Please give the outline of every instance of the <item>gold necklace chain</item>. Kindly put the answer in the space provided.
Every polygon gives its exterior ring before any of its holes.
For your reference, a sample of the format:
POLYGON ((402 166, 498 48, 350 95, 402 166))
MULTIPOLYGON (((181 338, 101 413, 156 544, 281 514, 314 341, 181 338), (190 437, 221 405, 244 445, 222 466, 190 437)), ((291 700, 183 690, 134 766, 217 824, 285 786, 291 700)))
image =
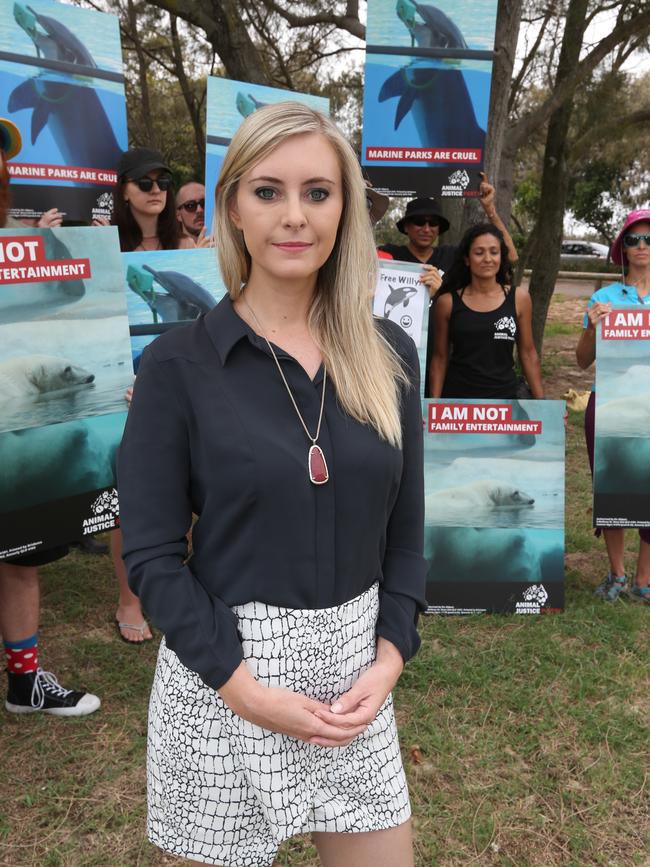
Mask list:
POLYGON ((324 366, 323 382, 319 417, 315 436, 311 435, 308 429, 291 390, 276 354, 270 342, 266 336, 263 328, 258 318, 245 297, 244 292, 240 296, 254 320, 260 330, 261 335, 267 344, 277 367, 296 413, 309 440, 315 445, 319 437, 324 411, 324 404, 327 372, 324 366))

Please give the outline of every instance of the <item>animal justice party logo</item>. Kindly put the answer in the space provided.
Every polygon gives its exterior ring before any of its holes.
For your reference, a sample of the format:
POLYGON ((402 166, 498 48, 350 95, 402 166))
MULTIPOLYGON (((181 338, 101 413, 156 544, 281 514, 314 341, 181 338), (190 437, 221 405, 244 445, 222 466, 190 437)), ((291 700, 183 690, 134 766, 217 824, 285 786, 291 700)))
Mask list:
POLYGON ((88 518, 83 521, 83 534, 87 535, 112 529, 119 527, 119 503, 117 491, 114 487, 101 493, 91 504, 90 509, 92 513, 92 517, 88 518))

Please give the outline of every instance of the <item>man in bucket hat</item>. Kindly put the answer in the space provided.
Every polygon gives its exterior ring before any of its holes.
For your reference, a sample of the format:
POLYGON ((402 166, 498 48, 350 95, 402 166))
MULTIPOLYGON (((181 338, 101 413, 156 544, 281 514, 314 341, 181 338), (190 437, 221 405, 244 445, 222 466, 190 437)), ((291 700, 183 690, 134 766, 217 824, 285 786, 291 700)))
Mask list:
MULTIPOLYGON (((417 198, 408 202, 403 217, 395 223, 399 231, 408 237, 408 243, 404 245, 388 244, 382 245, 379 249, 391 255, 395 260, 419 263, 432 266, 442 273, 449 269, 456 252, 456 246, 436 244, 440 236, 450 228, 449 222, 440 212, 440 206, 435 198, 417 198)), ((517 261, 518 256, 510 235, 497 213, 495 206, 495 189, 489 182, 485 174, 481 173, 480 195, 479 199, 488 220, 503 233, 511 263, 517 261)))
MULTIPOLYGON (((428 372, 433 351, 433 305, 442 282, 442 275, 448 270, 456 255, 457 246, 437 244, 438 238, 450 228, 449 222, 440 212, 440 208, 435 198, 417 198, 408 202, 404 215, 396 224, 399 231, 408 236, 408 243, 404 245, 385 244, 378 249, 390 255, 395 260, 422 264, 424 272, 420 279, 425 282, 433 298, 429 310, 429 323, 426 360, 426 368, 423 372, 425 383, 425 395, 429 394, 428 372)), ((495 188, 489 182, 485 174, 481 172, 480 194, 479 200, 489 222, 499 229, 503 235, 511 263, 515 263, 519 257, 509 232, 497 213, 495 205, 495 188)))

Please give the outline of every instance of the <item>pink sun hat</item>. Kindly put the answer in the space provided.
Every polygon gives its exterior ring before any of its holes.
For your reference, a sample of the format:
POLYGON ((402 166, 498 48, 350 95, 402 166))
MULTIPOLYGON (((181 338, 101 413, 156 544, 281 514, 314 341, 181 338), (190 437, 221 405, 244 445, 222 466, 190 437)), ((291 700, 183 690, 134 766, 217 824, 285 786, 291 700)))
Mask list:
POLYGON ((622 245, 623 237, 634 224, 641 222, 646 222, 650 223, 650 209, 639 209, 630 212, 626 218, 623 226, 613 243, 610 250, 610 257, 612 262, 618 265, 624 265, 622 245))

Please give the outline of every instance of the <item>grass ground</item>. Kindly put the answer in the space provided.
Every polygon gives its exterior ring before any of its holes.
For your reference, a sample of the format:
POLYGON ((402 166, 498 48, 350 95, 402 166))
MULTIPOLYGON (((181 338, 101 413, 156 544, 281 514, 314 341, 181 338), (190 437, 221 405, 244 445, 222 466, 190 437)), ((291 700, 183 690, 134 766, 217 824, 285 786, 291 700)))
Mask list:
MULTIPOLYGON (((404 760, 412 792, 417 867, 629 867, 650 867, 650 611, 627 601, 610 606, 595 599, 590 591, 605 570, 604 546, 592 537, 589 478, 582 437, 582 415, 570 413, 567 444, 566 613, 541 617, 496 616, 423 619, 421 653, 406 669, 395 696, 404 760)), ((154 642, 137 649, 119 642, 113 626, 115 590, 108 558, 75 554, 43 570, 42 663, 54 669, 64 684, 84 685, 102 697, 102 711, 85 719, 17 718, 0 712, 0 864, 9 867, 136 867, 179 864, 146 843, 144 756, 147 702, 156 651, 154 642)), ((576 371, 573 353, 583 302, 559 296, 553 301, 545 345, 545 366, 549 396, 559 397, 567 387, 588 388, 590 375, 576 371)), ((297 839, 280 849, 277 866, 315 867, 317 860, 308 840, 297 839)), ((633 567, 636 538, 629 532, 628 562, 633 567)))

